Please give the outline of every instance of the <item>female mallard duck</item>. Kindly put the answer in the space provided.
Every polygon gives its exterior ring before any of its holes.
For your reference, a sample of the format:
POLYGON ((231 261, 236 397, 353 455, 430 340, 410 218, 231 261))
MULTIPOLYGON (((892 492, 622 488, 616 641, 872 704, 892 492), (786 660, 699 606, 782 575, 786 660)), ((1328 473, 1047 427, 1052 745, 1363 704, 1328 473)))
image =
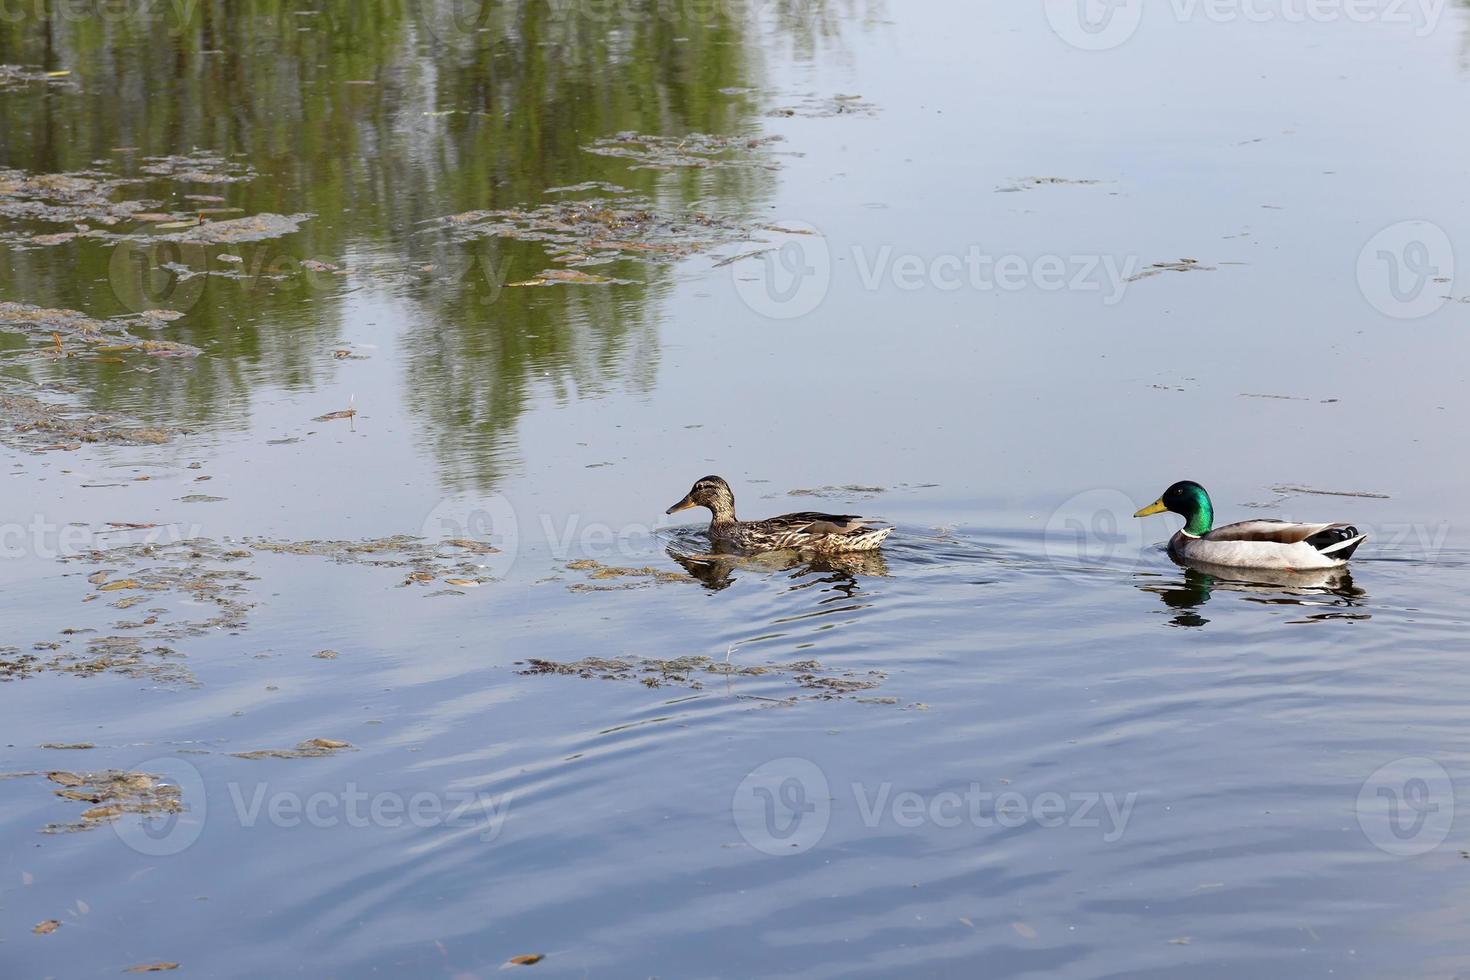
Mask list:
POLYGON ((733 493, 726 481, 719 476, 706 476, 695 483, 687 495, 665 512, 669 514, 699 506, 709 509, 713 515, 709 530, 710 537, 714 543, 754 551, 789 549, 826 553, 872 551, 878 548, 894 528, 877 525, 862 517, 811 512, 792 513, 760 521, 740 521, 736 518, 733 493))
POLYGON ((1174 484, 1154 503, 1138 511, 1134 516, 1141 517, 1169 511, 1185 517, 1188 523, 1169 540, 1168 553, 1177 558, 1229 568, 1279 569, 1293 571, 1342 567, 1366 538, 1356 527, 1344 523, 1314 524, 1291 523, 1274 520, 1251 520, 1212 529, 1213 509, 1209 496, 1202 486, 1190 480, 1174 484))

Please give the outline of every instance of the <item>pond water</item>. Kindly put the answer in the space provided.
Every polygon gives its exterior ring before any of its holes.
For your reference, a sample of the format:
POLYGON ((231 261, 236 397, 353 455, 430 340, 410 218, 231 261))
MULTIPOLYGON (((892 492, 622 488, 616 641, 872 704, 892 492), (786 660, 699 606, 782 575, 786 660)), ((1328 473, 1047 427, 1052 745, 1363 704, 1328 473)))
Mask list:
POLYGON ((554 976, 1454 976, 1468 971, 1470 736, 1466 732, 1470 524, 1465 249, 1470 17, 1460 4, 1114 4, 1103 21, 1089 5, 858 2, 407 3, 138 2, 116 5, 17 4, 0 26, 0 282, 0 336, 5 492, 0 712, 0 975, 19 978, 111 976, 149 964, 198 977, 494 977, 503 967, 554 976), (1231 579, 1176 567, 1161 548, 1179 521, 1130 515, 1186 476, 1210 487, 1220 519, 1346 520, 1371 533, 1346 576, 1231 579), (878 515, 898 527, 880 554, 855 560, 713 556, 690 515, 663 512, 706 472, 728 478, 746 518, 810 509, 878 515))

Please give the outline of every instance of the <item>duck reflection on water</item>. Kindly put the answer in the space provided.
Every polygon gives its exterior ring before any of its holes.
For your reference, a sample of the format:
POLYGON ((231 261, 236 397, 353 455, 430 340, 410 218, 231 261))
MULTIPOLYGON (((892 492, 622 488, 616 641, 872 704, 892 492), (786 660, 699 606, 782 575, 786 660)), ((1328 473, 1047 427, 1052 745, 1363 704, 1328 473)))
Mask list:
POLYGON ((774 551, 752 555, 729 552, 694 552, 682 550, 676 543, 665 548, 668 555, 710 591, 720 591, 734 583, 741 571, 759 574, 791 572, 792 589, 822 587, 851 596, 861 589, 860 578, 885 577, 889 574, 887 563, 879 552, 813 555, 794 551, 774 551))
POLYGON ((1173 558, 1182 571, 1182 578, 1171 582, 1165 577, 1139 576, 1138 589, 1156 594, 1168 609, 1174 611, 1170 624, 1182 627, 1203 627, 1211 621, 1199 612, 1217 590, 1242 593, 1245 600, 1264 604, 1299 606, 1316 611, 1305 612, 1303 622, 1337 619, 1371 619, 1363 607, 1368 593, 1354 585, 1351 574, 1345 567, 1305 571, 1233 568, 1173 558))

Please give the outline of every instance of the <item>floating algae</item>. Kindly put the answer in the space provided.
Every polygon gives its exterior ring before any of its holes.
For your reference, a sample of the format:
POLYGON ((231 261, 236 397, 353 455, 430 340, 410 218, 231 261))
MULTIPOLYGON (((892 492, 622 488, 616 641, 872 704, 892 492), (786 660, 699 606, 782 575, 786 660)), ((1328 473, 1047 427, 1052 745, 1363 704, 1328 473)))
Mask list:
POLYGON ((1185 258, 1175 262, 1156 263, 1125 280, 1127 282, 1134 282, 1169 272, 1217 271, 1214 266, 1207 266, 1199 264, 1198 260, 1191 258, 1185 258))
MULTIPOLYGON (((199 348, 176 342, 133 337, 128 330, 125 321, 101 321, 74 310, 44 308, 22 303, 0 302, 0 332, 23 336, 37 343, 37 348, 29 353, 33 356, 58 358, 139 353, 164 357, 194 357, 201 353, 199 348)), ((150 311, 139 321, 147 324, 178 318, 176 311, 150 311)))
POLYGON ((857 116, 872 117, 878 114, 878 107, 872 103, 864 101, 860 95, 837 94, 826 97, 809 94, 802 97, 800 101, 793 105, 776 107, 767 112, 768 116, 779 117, 828 118, 838 116, 857 116))
POLYGON ((997 192, 1016 192, 1051 186, 1089 186, 1101 183, 1100 180, 1087 178, 1068 178, 1052 176, 1030 176, 1019 178, 1014 185, 998 188, 997 192))
MULTIPOLYGON (((189 183, 233 183, 253 179, 255 171, 212 154, 195 154, 186 156, 146 158, 139 177, 125 177, 95 170, 50 174, 34 174, 12 169, 0 169, 0 218, 71 225, 69 230, 50 233, 15 231, 0 236, 0 240, 13 245, 57 245, 79 238, 107 241, 164 242, 207 245, 245 243, 277 238, 294 232, 313 215, 264 213, 223 220, 209 220, 205 217, 239 212, 239 208, 213 207, 166 211, 158 200, 121 198, 120 189, 149 180, 170 180, 189 183), (129 229, 112 231, 126 221, 129 229)), ((196 200, 221 201, 216 195, 188 195, 196 200)))
POLYGON ((481 564, 468 559, 495 553, 497 549, 487 543, 466 539, 456 539, 434 542, 406 535, 396 535, 385 538, 356 541, 334 540, 283 541, 253 538, 247 542, 254 550, 280 554, 320 557, 341 564, 354 564, 403 570, 405 574, 401 586, 428 585, 441 580, 455 586, 476 586, 492 580, 481 564))
POLYGON ((173 542, 148 542, 128 544, 104 549, 92 549, 60 559, 68 563, 85 563, 102 567, 87 579, 100 594, 116 590, 120 581, 129 589, 162 597, 169 594, 185 595, 195 603, 216 607, 219 612, 202 620, 184 620, 165 625, 169 632, 158 637, 173 639, 197 635, 220 628, 237 629, 243 627, 245 615, 253 605, 242 598, 247 591, 246 583, 257 580, 255 575, 243 569, 216 567, 252 558, 251 552, 201 538, 191 538, 173 542))
MULTIPOLYGON (((587 657, 573 662, 561 662, 537 658, 520 662, 522 675, 556 675, 608 680, 635 681, 649 687, 678 686, 701 691, 708 682, 717 679, 767 677, 787 679, 809 693, 774 699, 751 695, 760 699, 784 702, 849 699, 880 687, 887 675, 881 671, 835 671, 814 660, 806 660, 783 664, 744 666, 697 655, 665 660, 634 657, 624 658, 587 657)), ((897 703, 894 698, 862 698, 875 703, 897 703)))
POLYGON ((157 202, 138 200, 114 200, 117 189, 136 181, 96 171, 32 175, 20 170, 0 169, 0 217, 22 220, 75 224, 84 222, 112 226, 158 207, 157 202))
MULTIPOLYGON (((731 218, 700 212, 660 212, 648 199, 636 195, 613 198, 603 197, 550 203, 531 208, 469 211, 443 219, 444 223, 459 230, 460 238, 498 237, 543 243, 554 261, 573 266, 600 264, 611 258, 635 258, 650 261, 675 261, 716 246, 749 238, 749 230, 731 218)), ((604 277, 582 277, 542 272, 538 280, 606 284, 604 277)))
POLYGON ((326 738, 313 738, 302 742, 292 749, 269 749, 230 753, 237 758, 253 760, 270 759, 294 759, 330 756, 340 751, 355 749, 350 743, 341 740, 326 738))
POLYGON ((220 155, 204 151, 197 151, 193 154, 147 157, 142 159, 139 170, 148 175, 182 182, 220 184, 244 182, 252 179, 257 175, 253 168, 245 164, 228 160, 220 155))
POLYGON ((575 592, 617 591, 640 588, 656 584, 687 583, 692 580, 684 574, 649 567, 635 568, 609 566, 593 559, 580 559, 568 563, 566 567, 571 570, 587 572, 590 582, 580 582, 569 585, 568 590, 575 592))
POLYGON ((169 427, 146 427, 112 415, 92 414, 25 395, 0 392, 0 443, 35 452, 78 450, 84 444, 106 444, 139 446, 164 444, 186 430, 169 427))
POLYGON ((0 92, 23 87, 30 84, 44 84, 50 87, 79 92, 79 85, 71 76, 71 71, 51 71, 14 65, 0 65, 0 92))
POLYGON ((58 771, 47 773, 47 780, 60 787, 52 792, 62 799, 92 805, 81 814, 80 821, 67 824, 52 824, 43 829, 47 833, 65 833, 89 830, 126 813, 154 816, 184 812, 185 807, 181 791, 177 786, 164 783, 161 777, 150 773, 110 770, 96 773, 81 773, 58 771))
POLYGON ((239 218, 201 222, 179 231, 163 235, 149 236, 148 240, 198 244, 229 244, 253 242, 281 237, 298 231, 301 224, 314 216, 308 213, 285 215, 262 213, 239 218))
POLYGON ((587 152, 602 156, 634 160, 634 169, 671 170, 734 167, 780 169, 767 147, 784 139, 779 136, 751 137, 691 133, 681 137, 674 137, 622 132, 609 137, 599 138, 582 148, 587 152))

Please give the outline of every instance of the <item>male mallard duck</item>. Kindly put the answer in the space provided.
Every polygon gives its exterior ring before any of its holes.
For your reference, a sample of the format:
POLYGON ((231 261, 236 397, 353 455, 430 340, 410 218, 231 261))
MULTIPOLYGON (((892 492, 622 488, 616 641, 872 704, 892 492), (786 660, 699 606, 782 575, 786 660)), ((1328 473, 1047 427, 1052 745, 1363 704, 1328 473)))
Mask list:
POLYGON ((698 506, 708 508, 713 515, 709 530, 710 538, 716 543, 754 551, 789 549, 824 553, 870 551, 878 548, 894 528, 876 525, 862 517, 811 512, 792 513, 760 521, 740 521, 736 518, 733 492, 726 481, 718 476, 706 476, 695 483, 687 495, 667 510, 667 515, 698 506))
POLYGON ((1142 517, 1169 511, 1185 516, 1187 524, 1170 539, 1168 550, 1173 557, 1224 567, 1277 569, 1295 571, 1341 567, 1367 537, 1350 524, 1306 524, 1267 520, 1246 521, 1213 529, 1213 507, 1205 488, 1191 481, 1181 481, 1173 485, 1154 503, 1138 511, 1134 516, 1142 517))

